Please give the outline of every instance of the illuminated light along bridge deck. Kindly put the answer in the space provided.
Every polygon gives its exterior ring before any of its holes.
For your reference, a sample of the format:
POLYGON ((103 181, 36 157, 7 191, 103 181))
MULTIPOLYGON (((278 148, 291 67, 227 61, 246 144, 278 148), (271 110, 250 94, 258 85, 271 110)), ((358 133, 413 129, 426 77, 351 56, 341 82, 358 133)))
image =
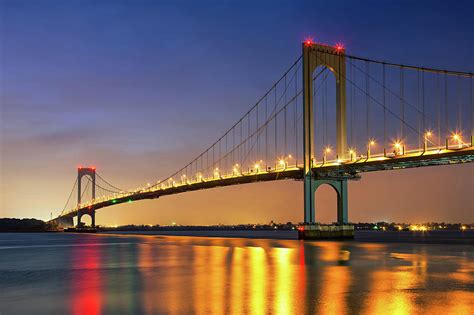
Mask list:
MULTIPOLYGON (((150 199, 192 191, 242 184, 289 179, 302 180, 304 176, 302 165, 290 166, 285 165, 268 170, 252 170, 196 180, 187 180, 176 182, 168 186, 159 186, 132 192, 127 192, 103 199, 99 198, 89 203, 81 205, 77 208, 61 216, 65 217, 76 216, 78 211, 85 210, 95 210, 113 205, 141 200, 150 199)), ((404 169, 427 166, 445 165, 474 162, 474 146, 457 149, 432 149, 424 152, 416 151, 408 152, 403 155, 388 157, 381 155, 375 155, 369 158, 365 157, 358 158, 353 161, 342 161, 332 160, 325 163, 316 163, 312 171, 321 179, 344 175, 350 177, 363 172, 404 169)))

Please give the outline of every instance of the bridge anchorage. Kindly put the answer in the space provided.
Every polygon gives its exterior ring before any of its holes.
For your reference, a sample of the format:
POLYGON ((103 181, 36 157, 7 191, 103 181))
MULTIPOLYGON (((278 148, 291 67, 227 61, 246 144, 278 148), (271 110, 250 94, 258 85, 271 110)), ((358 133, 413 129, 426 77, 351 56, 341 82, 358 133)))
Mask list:
POLYGON ((395 170, 427 166, 462 164, 474 161, 473 135, 474 129, 473 73, 411 66, 385 62, 349 55, 342 45, 328 46, 307 40, 302 45, 302 54, 256 103, 214 143, 183 167, 169 176, 135 189, 124 191, 103 178, 93 167, 79 168, 75 184, 63 209, 54 221, 60 226, 73 226, 73 218, 77 217, 77 227, 83 227, 82 216, 91 216, 91 226, 95 225, 95 210, 118 204, 156 198, 189 191, 241 184, 290 179, 303 181, 304 214, 299 233, 300 238, 339 237, 350 237, 354 234, 349 224, 348 182, 352 180, 359 180, 364 172, 395 170), (320 185, 330 185, 337 192, 337 223, 331 226, 323 226, 316 223, 315 194, 320 185), (77 200, 71 196, 77 191, 77 200), (85 187, 81 183, 87 179, 85 187))

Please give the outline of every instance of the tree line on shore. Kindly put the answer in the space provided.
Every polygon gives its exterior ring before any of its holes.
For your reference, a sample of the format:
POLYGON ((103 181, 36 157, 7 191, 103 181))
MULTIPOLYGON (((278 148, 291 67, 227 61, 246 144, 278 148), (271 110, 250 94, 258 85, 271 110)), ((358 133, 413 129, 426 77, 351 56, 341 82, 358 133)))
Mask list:
POLYGON ((44 231, 53 230, 53 226, 50 224, 41 220, 30 218, 21 219, 13 218, 0 218, 0 232, 31 231, 44 231))

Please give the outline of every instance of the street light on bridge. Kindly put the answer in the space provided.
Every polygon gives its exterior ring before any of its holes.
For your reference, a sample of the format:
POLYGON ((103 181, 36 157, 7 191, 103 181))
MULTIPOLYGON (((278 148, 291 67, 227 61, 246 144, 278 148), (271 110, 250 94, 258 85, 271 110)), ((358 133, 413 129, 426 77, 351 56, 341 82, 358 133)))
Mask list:
POLYGON ((375 146, 376 142, 375 143, 375 139, 370 139, 367 144, 367 159, 370 159, 371 155, 371 146, 375 146))
POLYGON ((327 159, 327 153, 328 155, 331 151, 331 148, 328 146, 327 145, 324 149, 323 154, 323 164, 325 164, 327 159))
POLYGON ((400 140, 396 140, 393 145, 394 149, 394 154, 397 155, 404 155, 405 151, 405 150, 404 146, 400 140))
POLYGON ((349 152, 350 156, 350 160, 351 162, 354 161, 354 157, 356 156, 356 150, 352 148, 350 148, 348 152, 349 152))
MULTIPOLYGON (((288 157, 288 163, 286 164, 290 165, 291 158, 292 160, 293 158, 292 154, 289 154, 288 157)), ((294 164, 296 168, 297 166, 297 162, 295 159, 294 164)))
POLYGON ((214 171, 214 179, 216 178, 220 178, 220 174, 219 169, 217 166, 214 171))
POLYGON ((452 139, 457 142, 458 148, 462 148, 463 143, 462 139, 462 135, 460 133, 456 132, 452 134, 452 139))
POLYGON ((285 170, 287 166, 287 162, 283 159, 279 159, 278 164, 282 169, 283 170, 285 170))
POLYGON ((257 163, 254 164, 254 166, 256 173, 258 173, 260 169, 260 165, 258 161, 257 163))
POLYGON ((431 130, 427 130, 429 131, 426 131, 424 135, 423 152, 426 152, 428 148, 428 141, 430 141, 429 139, 431 138, 433 134, 431 130))
POLYGON ((233 167, 233 175, 235 176, 239 175, 239 171, 240 167, 238 163, 236 163, 233 167))
POLYGON ((198 182, 199 182, 203 181, 203 177, 202 173, 197 173, 196 177, 198 182))

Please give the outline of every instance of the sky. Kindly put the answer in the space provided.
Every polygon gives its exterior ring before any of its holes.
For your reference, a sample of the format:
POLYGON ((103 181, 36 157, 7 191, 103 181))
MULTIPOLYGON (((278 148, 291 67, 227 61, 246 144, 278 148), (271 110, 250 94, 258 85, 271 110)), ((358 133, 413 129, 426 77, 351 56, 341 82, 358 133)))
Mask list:
MULTIPOLYGON (((0 217, 31 217, 47 219, 61 210, 75 180, 77 165, 95 165, 102 176, 121 187, 136 187, 169 175, 210 145, 256 101, 301 53, 301 43, 308 35, 322 43, 342 42, 350 54, 410 64, 474 72, 474 21, 470 13, 474 10, 473 1, 121 1, 40 1, 0 0, 0 217)), ((474 222, 474 206, 471 195, 474 190, 474 164, 363 174, 361 181, 349 182, 349 217, 350 221, 445 222, 474 222)), ((102 209, 97 212, 97 223, 104 225, 127 224, 217 224, 303 221, 302 182, 285 181, 243 185, 188 193, 102 209)), ((317 190, 317 221, 328 222, 336 221, 336 194, 328 186, 317 190)))

